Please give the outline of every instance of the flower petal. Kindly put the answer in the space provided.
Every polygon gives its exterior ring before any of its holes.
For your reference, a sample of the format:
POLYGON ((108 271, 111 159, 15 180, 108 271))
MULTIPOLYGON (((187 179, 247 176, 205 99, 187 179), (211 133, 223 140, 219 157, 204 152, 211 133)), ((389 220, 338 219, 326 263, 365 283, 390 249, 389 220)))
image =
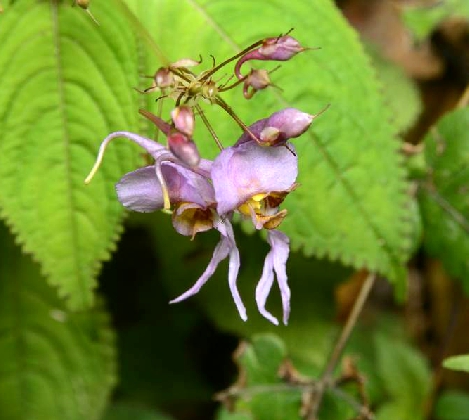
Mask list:
POLYGON ((191 236, 193 239, 196 233, 207 231, 213 228, 213 210, 209 208, 205 209, 194 203, 182 203, 177 205, 172 214, 173 226, 178 233, 185 236, 191 236))
POLYGON ((241 299, 237 286, 237 278, 240 266, 240 260, 239 251, 235 243, 234 234, 231 223, 228 219, 219 219, 221 220, 215 224, 216 228, 231 244, 229 263, 229 273, 228 280, 231 293, 238 310, 240 316, 243 321, 247 321, 246 309, 241 299))
MULTIPOLYGON (((161 186, 157 179, 154 165, 138 169, 125 175, 116 185, 116 189, 119 201, 127 208, 139 212, 151 212, 163 208, 164 204, 161 186)), ((213 187, 206 177, 194 172, 187 168, 176 163, 165 161, 161 162, 161 168, 163 176, 166 183, 171 203, 189 202, 197 204, 203 209, 213 204, 215 200, 213 187)))
POLYGON ((148 166, 126 174, 116 185, 118 200, 127 208, 139 212, 151 212, 163 208, 163 199, 161 187, 156 178, 154 166, 148 166))
POLYGON ((287 326, 290 312, 290 301, 291 293, 287 282, 288 278, 286 272, 286 265, 289 255, 289 238, 284 233, 274 230, 269 230, 267 238, 272 248, 274 270, 276 274, 281 296, 283 311, 283 323, 287 326))
POLYGON ((277 319, 269 312, 265 308, 266 301, 272 287, 274 279, 274 272, 275 272, 281 295, 283 312, 283 323, 287 326, 290 310, 290 299, 291 293, 287 281, 286 264, 289 254, 289 240, 287 236, 279 231, 272 230, 268 232, 267 239, 272 248, 267 255, 264 264, 262 276, 256 288, 256 300, 259 311, 264 317, 276 325, 278 325, 277 319))
POLYGON ((253 141, 224 149, 214 161, 211 172, 219 214, 223 215, 235 209, 254 195, 265 193, 286 191, 290 189, 296 180, 298 169, 298 163, 297 156, 287 149, 282 147, 262 147, 253 141))
POLYGON ((273 265, 273 261, 272 252, 269 252, 265 259, 262 276, 257 285, 255 294, 256 296, 256 300, 259 311, 263 316, 275 325, 278 325, 278 321, 270 312, 266 310, 265 306, 267 298, 270 293, 274 280, 273 265))
POLYGON ((215 198, 213 186, 206 177, 195 172, 183 166, 173 162, 163 161, 161 164, 163 176, 166 181, 170 197, 172 202, 190 202, 195 203, 202 207, 206 207, 215 203, 215 198))
POLYGON ((201 288, 209 279, 213 274, 221 261, 229 255, 229 287, 241 318, 246 322, 247 316, 245 307, 241 299, 237 286, 237 276, 239 271, 240 263, 239 252, 235 242, 232 226, 229 220, 225 219, 224 220, 218 219, 215 223, 215 227, 221 234, 221 238, 214 251, 212 258, 203 274, 190 289, 178 297, 170 301, 171 304, 179 302, 188 298, 198 293, 201 288))
POLYGON ((191 288, 184 293, 178 297, 174 299, 169 302, 170 304, 177 303, 190 297, 198 293, 201 288, 210 278, 214 273, 219 263, 227 257, 230 251, 231 243, 226 237, 222 237, 216 247, 213 253, 212 258, 209 263, 205 271, 191 288))

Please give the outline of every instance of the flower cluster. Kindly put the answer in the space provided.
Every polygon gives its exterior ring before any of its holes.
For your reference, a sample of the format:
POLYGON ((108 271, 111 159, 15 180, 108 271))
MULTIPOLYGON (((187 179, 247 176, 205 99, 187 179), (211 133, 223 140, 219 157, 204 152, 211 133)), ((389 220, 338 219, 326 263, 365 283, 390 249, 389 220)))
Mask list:
POLYGON ((242 123, 219 95, 228 85, 217 86, 211 77, 219 68, 238 58, 234 71, 237 80, 230 88, 243 83, 246 98, 270 84, 266 71, 252 70, 244 77, 241 72, 242 65, 250 60, 285 61, 304 50, 295 39, 287 34, 276 38, 267 38, 252 45, 235 56, 208 71, 196 75, 188 68, 200 63, 193 60, 185 59, 157 71, 152 85, 146 92, 158 89, 176 101, 169 123, 148 111, 140 110, 141 114, 151 120, 166 137, 167 146, 133 133, 123 131, 112 133, 102 142, 96 163, 85 182, 89 182, 101 163, 105 149, 114 138, 123 137, 135 142, 147 151, 154 160, 153 164, 126 174, 116 185, 118 200, 128 209, 139 212, 150 212, 163 209, 171 210, 173 227, 180 234, 193 238, 197 233, 216 229, 221 235, 207 268, 191 288, 170 303, 176 303, 196 294, 212 275, 221 261, 229 258, 228 284, 240 316, 243 320, 247 319, 246 310, 237 288, 237 279, 240 266, 240 254, 236 244, 231 221, 235 212, 250 220, 257 229, 266 229, 270 250, 265 259, 262 274, 256 289, 256 301, 260 313, 277 326, 278 321, 266 308, 266 301, 276 277, 280 289, 283 309, 283 322, 287 325, 290 309, 290 290, 287 283, 286 264, 289 254, 289 238, 277 229, 288 211, 278 209, 285 197, 297 187, 298 160, 294 148, 287 140, 297 137, 307 130, 315 116, 289 107, 247 126, 242 123), (203 114, 199 100, 219 105, 238 122, 244 131, 235 144, 224 149, 203 114), (212 161, 201 158, 193 139, 194 121, 194 110, 200 115, 221 148, 219 155, 212 161))

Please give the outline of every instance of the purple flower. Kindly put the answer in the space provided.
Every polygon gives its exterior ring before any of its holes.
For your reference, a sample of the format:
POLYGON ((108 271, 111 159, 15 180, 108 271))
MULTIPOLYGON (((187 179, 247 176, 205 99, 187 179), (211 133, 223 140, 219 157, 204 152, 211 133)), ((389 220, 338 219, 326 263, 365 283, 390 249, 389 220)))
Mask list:
MULTIPOLYGON (((295 189, 298 170, 298 160, 292 145, 286 143, 289 138, 298 136, 309 127, 313 117, 290 107, 253 124, 250 129, 261 138, 266 131, 278 133, 273 145, 286 147, 264 147, 244 133, 234 146, 224 149, 213 162, 201 159, 196 167, 191 165, 160 144, 150 139, 128 132, 111 133, 101 144, 97 160, 85 182, 89 182, 96 172, 102 160, 104 152, 109 142, 118 137, 124 137, 140 145, 155 159, 155 163, 124 175, 116 186, 118 199, 126 208, 139 212, 150 212, 162 209, 172 209, 172 223, 178 233, 192 238, 198 233, 214 228, 219 231, 221 236, 207 268, 191 288, 169 303, 176 303, 195 295, 211 277, 222 260, 229 258, 228 284, 241 319, 247 320, 246 310, 237 288, 237 278, 240 266, 240 255, 235 241, 231 220, 234 211, 251 220, 257 229, 267 229, 267 240, 271 248, 265 259, 262 274, 256 289, 256 300, 259 311, 265 318, 278 326, 278 320, 265 308, 275 277, 280 289, 283 311, 283 323, 287 324, 290 311, 290 290, 287 283, 286 264, 289 254, 289 240, 287 236, 275 230, 286 216, 286 210, 279 210, 279 206, 289 192, 295 189)), ((172 115, 181 127, 191 127, 191 115, 182 107, 172 115)), ((173 129, 160 118, 155 123, 166 135, 173 129)))
MULTIPOLYGON (((241 318, 246 321, 247 315, 236 285, 240 263, 239 252, 236 245, 230 220, 231 214, 235 211, 250 217, 257 229, 265 228, 270 229, 277 227, 286 215, 286 211, 278 211, 278 207, 287 193, 294 188, 298 170, 296 155, 286 148, 271 148, 259 146, 255 141, 251 140, 223 150, 212 164, 211 173, 218 215, 214 222, 214 226, 221 234, 221 239, 214 251, 211 261, 202 275, 190 289, 170 303, 176 303, 196 294, 212 275, 220 262, 229 256, 229 284, 231 292, 241 318)), ((289 240, 283 233, 273 230, 268 230, 268 239, 271 249, 266 258, 262 275, 256 290, 256 299, 259 311, 267 319, 278 326, 278 320, 264 308, 276 274, 281 293, 283 310, 283 322, 287 325, 290 309, 290 290, 287 283, 286 264, 289 253, 289 240)))
POLYGON ((268 228, 267 240, 272 247, 265 260, 262 276, 256 290, 256 300, 260 313, 271 322, 278 325, 277 319, 265 309, 265 304, 276 275, 281 293, 283 310, 283 322, 287 325, 290 309, 290 290, 287 283, 286 264, 289 254, 289 241, 287 236, 280 232, 272 230, 278 226, 286 215, 286 210, 279 211, 278 207, 288 193, 296 187, 295 183, 298 171, 297 163, 297 157, 290 149, 278 147, 263 147, 253 140, 246 140, 222 151, 213 163, 211 173, 217 205, 217 211, 219 215, 229 214, 235 210, 250 218, 257 229, 268 228))
POLYGON ((96 172, 101 162, 105 150, 110 141, 116 138, 123 137, 135 142, 145 149, 155 160, 155 164, 138 169, 123 176, 116 186, 117 195, 119 200, 124 207, 139 212, 151 212, 165 208, 165 189, 173 210, 172 219, 175 230, 182 235, 194 237, 196 233, 202 232, 214 228, 220 232, 221 238, 214 251, 211 261, 202 275, 191 289, 169 303, 175 303, 194 295, 213 274, 219 263, 229 256, 229 273, 228 278, 229 286, 240 316, 243 320, 247 319, 246 310, 237 288, 237 278, 240 265, 239 251, 236 245, 232 227, 228 216, 220 219, 215 210, 214 190, 209 178, 212 162, 202 159, 197 169, 188 167, 163 146, 153 140, 128 132, 117 132, 111 134, 102 142, 96 163, 85 182, 89 182, 96 172))
POLYGON ((298 173, 297 158, 288 148, 259 146, 255 141, 249 140, 225 149, 218 156, 213 163, 211 173, 217 205, 217 210, 220 215, 226 214, 247 203, 252 204, 253 208, 257 208, 257 203, 269 196, 288 191, 293 187, 298 173))

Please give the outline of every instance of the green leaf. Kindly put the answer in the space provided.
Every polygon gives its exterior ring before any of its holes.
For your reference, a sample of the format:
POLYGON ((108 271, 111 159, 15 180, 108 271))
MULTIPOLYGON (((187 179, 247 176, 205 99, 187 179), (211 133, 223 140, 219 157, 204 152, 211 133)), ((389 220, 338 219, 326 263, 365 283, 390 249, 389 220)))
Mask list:
POLYGON ((286 355, 286 350, 282 341, 274 335, 268 334, 253 336, 252 342, 242 347, 242 352, 237 359, 241 369, 240 377, 245 379, 245 386, 248 393, 251 394, 247 401, 244 401, 239 405, 244 409, 248 408, 254 418, 260 420, 300 419, 299 413, 301 400, 301 392, 293 388, 289 390, 268 390, 269 385, 281 385, 282 382, 278 374, 279 368, 286 355))
MULTIPOLYGON (((408 243, 409 224, 404 220, 406 197, 405 173, 397 152, 399 145, 394 137, 396 129, 389 124, 390 112, 384 105, 375 75, 354 31, 350 28, 331 1, 322 0, 312 3, 301 0, 240 3, 226 0, 177 2, 157 0, 142 2, 127 0, 128 4, 172 61, 185 57, 203 56, 202 69, 210 66, 210 53, 220 62, 254 41, 295 27, 294 35, 302 44, 313 47, 320 46, 322 50, 306 52, 285 63, 272 76, 273 82, 283 89, 265 90, 246 103, 240 91, 230 92, 224 98, 247 124, 286 106, 293 106, 314 114, 331 102, 331 108, 314 122, 310 133, 295 141, 300 163, 299 188, 286 199, 285 206, 290 212, 281 228, 290 236, 293 249, 303 249, 305 255, 326 256, 357 268, 364 267, 384 274, 397 283, 401 296, 405 288, 405 272, 401 269, 408 243)), ((224 144, 233 144, 241 131, 219 108, 205 107, 207 115, 224 144)), ((200 123, 196 137, 204 155, 217 152, 208 137, 200 123)), ((255 63, 259 67, 273 68, 275 64, 255 63)), ((231 72, 228 68, 219 75, 231 72)))
POLYGON ((424 357, 406 343, 398 341, 388 335, 376 334, 375 338, 376 354, 376 366, 386 393, 386 400, 376 413, 377 420, 390 420, 398 418, 402 420, 418 420, 424 418, 424 404, 430 390, 430 373, 424 357))
POLYGON ((23 0, 16 0, 0 18, 0 66, 2 70, 0 87, 0 211, 25 248, 41 265, 51 284, 58 286, 59 294, 68 298, 70 307, 76 309, 88 307, 93 303, 92 290, 96 287, 95 276, 101 260, 107 258, 116 241, 123 212, 116 199, 113 185, 125 171, 136 166, 135 153, 127 141, 109 147, 103 166, 89 187, 82 182, 93 165, 100 141, 111 131, 136 129, 138 94, 131 89, 138 84, 138 56, 134 35, 123 17, 113 6, 113 2, 93 2, 93 13, 102 25, 98 27, 82 9, 70 6, 71 2, 23 0))
POLYGON ((426 156, 430 170, 426 183, 422 184, 419 196, 424 228, 424 246, 430 254, 441 259, 446 269, 451 275, 460 279, 463 283, 465 290, 469 293, 469 235, 469 201, 467 192, 469 191, 469 136, 467 128, 469 123, 469 109, 460 109, 445 116, 425 139, 426 156))
POLYGON ((453 17, 464 17, 469 18, 469 3, 465 0, 446 0, 441 2, 437 2, 429 7, 409 7, 405 9, 403 15, 405 24, 419 41, 429 36, 432 30, 444 20, 453 17))
POLYGON ((422 107, 419 93, 415 84, 405 73, 399 66, 381 56, 378 51, 374 51, 370 46, 366 49, 372 58, 372 62, 382 86, 382 93, 386 104, 389 108, 391 112, 391 121, 398 131, 402 132, 411 127, 419 115, 422 107))
POLYGON ((465 393, 458 391, 453 391, 445 391, 438 399, 435 406, 434 415, 437 420, 466 420, 469 412, 469 395, 465 393))
POLYGON ((101 420, 170 420, 171 418, 156 411, 136 406, 129 403, 125 403, 121 402, 112 405, 107 409, 105 414, 101 420))
POLYGON ((32 263, 29 257, 22 256, 18 247, 14 246, 12 237, 6 235, 6 228, 0 224, 0 254, 5 262, 0 265, 0 355, 2 361, 0 368, 0 418, 11 420, 86 420, 100 419, 111 389, 115 382, 115 337, 110 329, 108 316, 102 311, 85 312, 80 314, 67 312, 63 302, 57 297, 56 292, 40 277, 37 265, 32 263))
POLYGON ((237 412, 231 412, 227 410, 227 409, 223 407, 222 410, 221 408, 217 414, 216 420, 253 420, 253 416, 249 413, 237 412))
POLYGON ((445 368, 449 369, 462 371, 469 372, 469 355, 461 355, 457 356, 453 356, 448 358, 444 360, 443 365, 445 368))
POLYGON ((247 375, 247 385, 254 385, 274 383, 278 383, 278 368, 286 356, 286 349, 284 344, 276 335, 270 334, 259 335, 254 336, 251 343, 246 346, 238 360, 241 365, 244 369, 247 375))

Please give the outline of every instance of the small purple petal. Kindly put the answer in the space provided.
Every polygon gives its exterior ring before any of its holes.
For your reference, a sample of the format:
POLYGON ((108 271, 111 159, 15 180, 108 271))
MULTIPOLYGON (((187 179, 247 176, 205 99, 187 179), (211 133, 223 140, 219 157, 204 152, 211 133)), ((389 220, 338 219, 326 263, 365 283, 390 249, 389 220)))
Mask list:
POLYGON ((279 324, 277 319, 265 308, 266 301, 272 287, 274 280, 273 265, 273 261, 272 254, 273 253, 269 252, 265 259, 263 270, 261 278, 258 283, 256 289, 256 300, 259 311, 261 314, 263 316, 275 325, 279 324))
POLYGON ((285 148, 275 147, 262 147, 253 141, 224 149, 214 161, 211 172, 219 214, 223 215, 235 209, 254 195, 276 191, 287 191, 294 183, 298 174, 297 157, 292 152, 285 148))
POLYGON ((281 295, 283 311, 283 323, 287 326, 290 310, 290 297, 291 293, 287 282, 286 265, 289 254, 289 240, 287 236, 281 232, 274 230, 269 230, 267 238, 271 248, 265 259, 262 276, 256 288, 256 300, 260 313, 266 318, 276 325, 278 325, 277 319, 265 309, 265 304, 274 280, 274 270, 277 277, 277 281, 279 285, 281 295))
POLYGON ((231 242, 231 246, 229 264, 229 274, 228 278, 230 290, 240 316, 243 321, 247 321, 246 309, 241 299, 237 286, 237 280, 240 264, 240 260, 239 251, 235 243, 234 234, 231 223, 226 218, 215 225, 216 229, 231 242))
POLYGON ((162 168, 163 176, 166 181, 171 201, 178 202, 190 202, 195 203, 203 207, 205 207, 214 203, 215 199, 213 187, 206 177, 198 174, 187 168, 172 162, 162 162, 162 168))
POLYGON ((212 258, 203 274, 190 289, 178 297, 169 302, 176 303, 186 299, 191 296, 195 295, 213 274, 221 261, 229 255, 229 285, 233 298, 238 310, 240 317, 246 322, 247 316, 245 307, 241 299, 236 283, 240 265, 239 252, 234 239, 234 235, 231 223, 228 219, 221 220, 215 221, 215 228, 221 233, 221 238, 214 251, 212 258))
MULTIPOLYGON (((163 200, 161 187, 157 180, 155 172, 155 166, 149 166, 126 174, 117 184, 116 188, 119 201, 127 208, 139 212, 150 212, 163 208, 163 200)), ((207 178, 173 162, 164 161, 161 165, 163 176, 166 181, 170 199, 171 202, 191 202, 196 204, 203 208, 213 204, 215 200, 213 187, 207 178)))
POLYGON ((138 169, 125 175, 116 185, 118 199, 125 207, 138 212, 151 212, 163 208, 163 199, 161 187, 156 178, 154 166, 146 166, 148 167, 138 169))
POLYGON ((124 137, 132 141, 140 146, 146 150, 151 156, 155 158, 155 159, 159 157, 160 153, 167 151, 165 147, 159 143, 147 138, 134 133, 128 132, 116 132, 109 135, 103 142, 103 144, 107 143, 114 138, 120 137, 124 137))
POLYGON ((199 292, 201 288, 210 278, 214 273, 220 262, 225 259, 228 255, 230 251, 231 245, 230 241, 226 238, 222 237, 214 250, 212 258, 209 263, 205 271, 191 288, 184 293, 178 297, 174 299, 169 302, 170 304, 177 303, 186 299, 194 295, 199 292))
POLYGON ((210 178, 210 174, 213 163, 213 161, 205 159, 202 158, 200 161, 198 167, 193 171, 196 171, 202 175, 208 178, 210 178))

